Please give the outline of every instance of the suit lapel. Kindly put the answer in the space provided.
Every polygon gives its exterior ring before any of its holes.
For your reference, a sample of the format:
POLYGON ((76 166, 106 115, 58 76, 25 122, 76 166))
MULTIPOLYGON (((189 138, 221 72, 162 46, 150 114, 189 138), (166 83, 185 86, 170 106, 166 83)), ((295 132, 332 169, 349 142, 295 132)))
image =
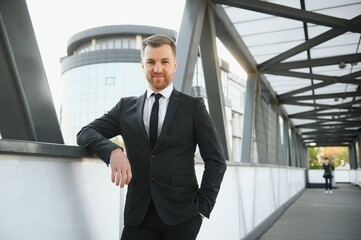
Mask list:
POLYGON ((181 100, 181 96, 179 92, 178 91, 174 89, 170 97, 166 113, 162 128, 160 135, 154 148, 155 150, 159 144, 160 145, 164 138, 171 124, 173 118, 181 100))
POLYGON ((146 93, 142 95, 137 99, 136 108, 137 121, 144 136, 147 140, 149 143, 149 139, 144 125, 143 118, 143 111, 146 95, 146 93))

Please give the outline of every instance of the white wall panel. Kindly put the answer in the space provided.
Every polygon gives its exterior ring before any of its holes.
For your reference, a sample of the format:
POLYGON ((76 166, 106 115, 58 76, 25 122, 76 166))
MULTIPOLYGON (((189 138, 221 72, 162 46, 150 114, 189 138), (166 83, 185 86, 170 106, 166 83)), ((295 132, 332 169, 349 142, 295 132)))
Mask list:
POLYGON ((102 161, 95 159, 67 159, 31 156, 0 155, 0 239, 9 240, 33 239, 40 240, 78 240, 82 239, 93 240, 102 240, 119 239, 120 225, 121 220, 120 215, 120 189, 111 184, 109 170, 102 161))
MULTIPOLYGON (((353 175, 354 173, 353 172, 357 173, 357 171, 353 170, 340 169, 336 169, 334 172, 335 181, 341 183, 354 183, 352 180, 353 175)), ((315 184, 321 183, 325 183, 325 179, 323 178, 324 170, 313 169, 309 169, 308 172, 309 183, 317 183, 315 184)))
MULTIPOLYGON (((60 239, 75 240, 83 239, 92 240, 118 240, 123 225, 122 212, 125 190, 121 190, 110 183, 110 171, 103 162, 97 159, 66 158, 12 155, 0 155, 0 239, 13 240, 33 239, 42 240, 56 240, 60 239)), ((218 198, 210 219, 205 219, 197 240, 216 239, 238 240, 245 237, 270 216, 283 204, 305 188, 304 169, 298 168, 258 165, 241 165, 234 163, 229 163, 218 198)), ((204 167, 203 163, 196 163, 196 172, 200 183, 204 167)))
MULTIPOLYGON (((271 166, 251 166, 229 165, 225 175, 216 205, 210 219, 205 219, 197 240, 216 239, 238 240, 243 238, 269 217, 269 216, 290 199, 305 188, 305 176, 304 169, 298 168, 271 166)), ((203 170, 203 164, 196 164, 197 175, 200 177, 203 170)))
POLYGON ((356 170, 350 170, 350 182, 361 187, 361 169, 359 168, 356 170))

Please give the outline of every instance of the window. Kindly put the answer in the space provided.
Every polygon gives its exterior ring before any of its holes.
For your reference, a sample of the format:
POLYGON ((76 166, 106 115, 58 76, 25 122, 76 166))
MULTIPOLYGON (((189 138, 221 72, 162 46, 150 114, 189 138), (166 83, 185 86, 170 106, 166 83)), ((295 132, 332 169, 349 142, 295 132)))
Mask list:
POLYGON ((123 38, 122 41, 123 45, 122 43, 122 48, 125 49, 129 49, 129 39, 127 38, 123 38))
POLYGON ((129 40, 129 48, 132 49, 136 49, 137 47, 136 39, 132 38, 130 39, 129 40))
POLYGON ((115 42, 115 48, 117 49, 121 49, 121 39, 116 39, 115 42))
POLYGON ((130 36, 128 37, 107 38, 101 39, 92 39, 92 41, 84 44, 79 47, 75 50, 74 49, 74 54, 80 54, 86 52, 99 50, 116 49, 137 49, 137 42, 135 37, 130 36))
POLYGON ((114 49, 114 39, 109 39, 108 44, 108 49, 114 49))

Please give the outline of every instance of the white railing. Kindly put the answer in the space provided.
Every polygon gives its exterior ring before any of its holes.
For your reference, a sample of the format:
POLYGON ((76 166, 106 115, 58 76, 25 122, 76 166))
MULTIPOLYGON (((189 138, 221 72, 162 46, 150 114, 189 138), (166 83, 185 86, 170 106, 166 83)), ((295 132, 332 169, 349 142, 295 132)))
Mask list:
POLYGON ((357 185, 361 187, 361 168, 356 169, 358 170, 351 170, 350 173, 350 182, 353 184, 357 185))
MULTIPOLYGON (((110 183, 110 171, 103 162, 95 158, 82 158, 16 155, 17 154, 0 154, 0 239, 13 240, 33 239, 42 240, 77 240, 81 239, 94 240, 119 240, 121 230, 123 225, 122 214, 125 190, 121 190, 110 183)), ((218 198, 210 219, 205 219, 197 240, 214 239, 238 240, 245 237, 270 216, 283 204, 303 190, 305 186, 305 169, 275 166, 246 166, 230 163, 226 172, 218 198)), ((197 176, 200 180, 203 170, 203 163, 196 163, 197 176)))
MULTIPOLYGON (((245 237, 270 216, 281 206, 294 196, 305 188, 305 170, 300 168, 295 168, 275 166, 245 166, 229 165, 226 172, 217 201, 216 205, 209 220, 205 219, 197 240, 216 239, 238 240, 245 237)), ((196 165, 197 171, 200 177, 203 165, 196 165)))
POLYGON ((12 155, 0 155, 0 239, 9 240, 34 239, 39 240, 102 240, 119 239, 119 225, 123 225, 120 216, 120 205, 121 199, 119 189, 110 184, 110 177, 109 170, 104 163, 96 159, 89 159, 12 155))
MULTIPOLYGON (((336 183, 352 183, 358 185, 360 185, 361 177, 361 169, 354 170, 348 169, 335 169, 333 172, 334 177, 336 183)), ((308 170, 308 177, 309 183, 314 184, 320 184, 320 183, 324 184, 325 182, 324 177, 323 179, 324 170, 313 169, 309 169, 311 170, 308 170)))

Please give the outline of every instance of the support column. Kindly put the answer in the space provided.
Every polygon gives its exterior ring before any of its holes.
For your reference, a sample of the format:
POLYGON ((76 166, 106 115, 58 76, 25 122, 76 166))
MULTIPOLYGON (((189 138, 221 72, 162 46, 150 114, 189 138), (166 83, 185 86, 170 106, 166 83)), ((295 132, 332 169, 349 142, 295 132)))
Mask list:
POLYGON ((303 168, 307 168, 307 158, 308 160, 307 155, 307 147, 304 142, 300 143, 302 144, 302 166, 303 168))
POLYGON ((283 117, 283 163, 284 165, 288 165, 289 160, 290 156, 290 150, 289 152, 290 147, 289 140, 290 139, 289 132, 289 119, 284 119, 283 117))
POLYGON ((251 157, 252 140, 253 126, 255 105, 255 99, 256 83, 258 80, 255 74, 248 74, 246 89, 245 96, 245 106, 244 113, 243 130, 242 143, 241 162, 250 163, 251 161, 250 157, 251 157))
POLYGON ((359 133, 357 142, 358 150, 358 154, 356 160, 357 158, 357 166, 359 166, 360 168, 361 164, 361 133, 360 135, 359 133))
POLYGON ((185 93, 190 94, 191 92, 195 65, 197 61, 198 57, 198 51, 201 35, 205 13, 207 1, 205 0, 187 0, 185 4, 182 20, 179 33, 177 37, 177 54, 178 64, 177 69, 173 83, 175 88, 185 93))
POLYGON ((296 164, 295 163, 296 156, 295 158, 296 154, 295 153, 295 149, 296 145, 295 147, 296 136, 294 130, 294 129, 289 130, 291 131, 290 136, 291 137, 290 142, 290 157, 289 166, 293 166, 293 168, 296 164))
POLYGON ((49 86, 40 54, 28 9, 25 0, 0 0, 0 92, 0 130, 2 138, 55 143, 64 143, 49 86))
POLYGON ((302 146, 301 142, 299 138, 299 135, 297 138, 297 149, 296 147, 297 153, 296 151, 297 155, 296 162, 296 167, 301 167, 302 165, 302 146))
POLYGON ((358 168, 356 159, 355 154, 355 145, 354 143, 350 143, 348 148, 349 150, 349 154, 350 168, 352 169, 356 169, 358 168))
POLYGON ((220 69, 218 56, 217 52, 216 37, 214 22, 213 10, 209 6, 206 8, 206 12, 203 24, 202 32, 200 42, 200 49, 201 55, 206 88, 209 111, 218 133, 221 141, 226 159, 231 160, 230 147, 227 128, 227 122, 225 110, 225 106, 222 86, 220 69))
POLYGON ((302 166, 301 159, 302 159, 301 154, 301 148, 302 146, 300 142, 300 140, 297 136, 297 154, 296 167, 300 167, 302 166))

